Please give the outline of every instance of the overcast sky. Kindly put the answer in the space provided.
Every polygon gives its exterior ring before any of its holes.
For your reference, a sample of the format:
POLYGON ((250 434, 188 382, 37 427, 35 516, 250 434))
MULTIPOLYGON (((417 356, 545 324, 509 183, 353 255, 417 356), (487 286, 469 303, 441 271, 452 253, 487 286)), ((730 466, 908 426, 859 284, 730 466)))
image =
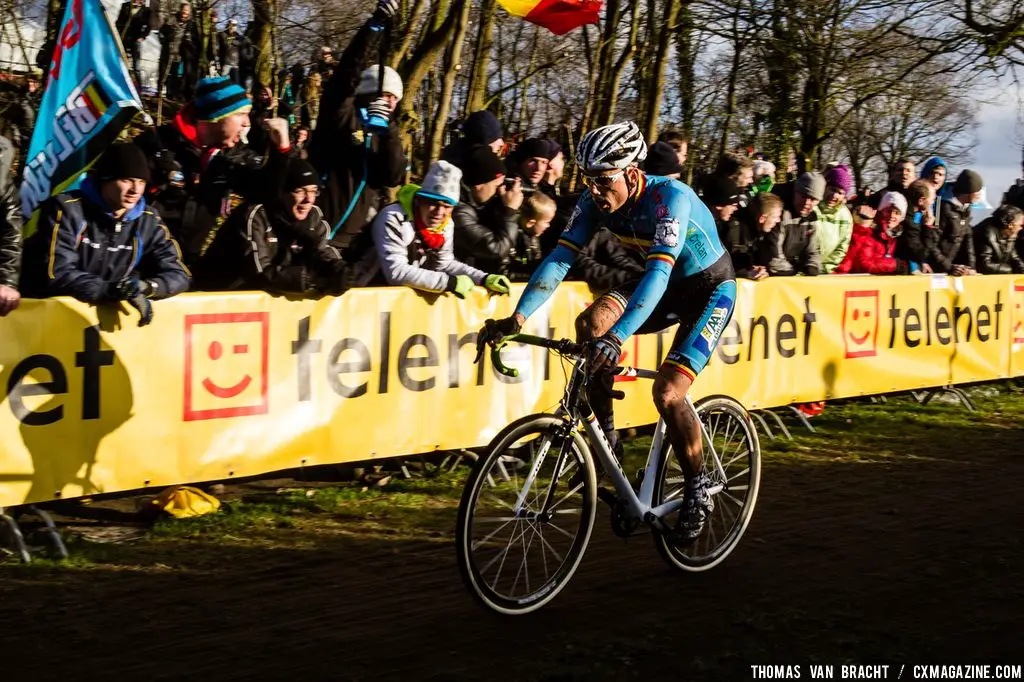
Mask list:
MULTIPOLYGON (((978 143, 970 166, 981 174, 986 186, 986 196, 990 204, 996 206, 1006 189, 1021 177, 1022 149, 1022 139, 1024 132, 1018 125, 1018 102, 1023 92, 1010 78, 991 91, 992 103, 983 105, 979 113, 978 143)), ((954 174, 960 170, 955 168, 954 174)))

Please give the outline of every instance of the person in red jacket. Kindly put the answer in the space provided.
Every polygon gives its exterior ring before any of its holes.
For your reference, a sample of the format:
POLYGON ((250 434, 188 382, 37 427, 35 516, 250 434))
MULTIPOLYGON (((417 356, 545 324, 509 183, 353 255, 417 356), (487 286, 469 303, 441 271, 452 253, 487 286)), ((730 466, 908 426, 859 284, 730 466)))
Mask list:
POLYGON ((895 258, 897 239, 902 231, 902 222, 907 210, 907 200, 901 193, 891 191, 883 193, 874 222, 870 227, 862 224, 855 225, 849 250, 844 260, 833 272, 840 274, 907 274, 918 270, 917 265, 906 260, 895 258))

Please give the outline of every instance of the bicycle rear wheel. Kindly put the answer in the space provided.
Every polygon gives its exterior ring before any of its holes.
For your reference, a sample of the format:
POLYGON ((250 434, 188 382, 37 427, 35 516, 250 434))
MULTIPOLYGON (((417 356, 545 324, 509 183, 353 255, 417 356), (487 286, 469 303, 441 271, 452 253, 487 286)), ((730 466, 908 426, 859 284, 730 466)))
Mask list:
MULTIPOLYGON (((719 564, 736 548, 752 517, 758 494, 760 477, 760 449, 757 433, 746 410, 736 401, 723 395, 702 400, 696 407, 698 418, 703 425, 703 470, 711 479, 715 510, 706 521, 701 535, 689 546, 680 546, 661 533, 654 533, 655 546, 668 563, 682 570, 693 572, 708 570, 719 564)), ((682 497, 684 493, 684 478, 679 461, 666 437, 664 444, 654 496, 654 506, 682 497)), ((677 511, 664 520, 670 527, 676 523, 677 511)))
POLYGON ((466 484, 460 504, 456 532, 458 564, 463 580, 477 599, 489 608, 507 615, 527 614, 547 604, 563 589, 579 565, 592 531, 596 508, 596 473, 588 446, 579 433, 564 420, 553 415, 539 414, 521 418, 499 433, 477 463, 466 484))

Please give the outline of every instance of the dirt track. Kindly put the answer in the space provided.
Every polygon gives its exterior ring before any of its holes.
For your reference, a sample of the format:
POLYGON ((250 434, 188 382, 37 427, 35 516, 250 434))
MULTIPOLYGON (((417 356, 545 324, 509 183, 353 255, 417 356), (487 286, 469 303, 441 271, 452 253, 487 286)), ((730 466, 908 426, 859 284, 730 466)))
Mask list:
POLYGON ((334 679, 676 679, 749 680, 753 663, 801 664, 806 680, 808 663, 1021 663, 1024 592, 1020 499, 1024 473, 1018 430, 993 431, 979 425, 951 430, 948 451, 901 462, 795 464, 779 457, 766 461, 759 506, 743 544, 722 567, 704 575, 671 573, 644 536, 624 543, 611 535, 603 505, 591 546, 573 583, 545 610, 527 618, 503 619, 478 608, 460 583, 450 541, 408 543, 325 538, 316 551, 233 547, 214 555, 179 556, 174 569, 139 572, 29 568, 0 573, 0 652, 5 679, 334 679))

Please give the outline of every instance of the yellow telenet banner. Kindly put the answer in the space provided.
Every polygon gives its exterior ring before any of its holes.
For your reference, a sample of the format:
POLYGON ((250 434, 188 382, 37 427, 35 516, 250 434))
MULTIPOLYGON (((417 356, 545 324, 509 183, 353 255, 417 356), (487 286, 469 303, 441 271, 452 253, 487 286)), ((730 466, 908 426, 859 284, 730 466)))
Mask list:
MULTIPOLYGON (((520 372, 514 380, 496 374, 488 359, 474 366, 475 333, 487 318, 511 314, 521 286, 509 297, 490 297, 480 288, 467 300, 425 296, 400 288, 355 290, 339 298, 294 301, 258 293, 185 295, 157 303, 154 324, 138 329, 135 316, 66 299, 28 302, 0 323, 0 386, 5 391, 0 409, 0 506, 255 474, 290 468, 482 445, 508 422, 530 412, 555 409, 564 387, 566 364, 539 349, 511 345, 503 355, 520 372)), ((737 307, 713 359, 694 387, 697 395, 729 394, 751 409, 1024 375, 1024 280, 1011 277, 832 277, 741 281, 737 307)), ((571 336, 574 318, 593 298, 584 284, 568 283, 528 322, 526 331, 554 337, 571 336)), ((624 427, 656 421, 648 381, 620 381, 628 399, 616 404, 617 425, 624 427)), ((623 364, 655 368, 672 347, 674 330, 626 340, 623 364)))

